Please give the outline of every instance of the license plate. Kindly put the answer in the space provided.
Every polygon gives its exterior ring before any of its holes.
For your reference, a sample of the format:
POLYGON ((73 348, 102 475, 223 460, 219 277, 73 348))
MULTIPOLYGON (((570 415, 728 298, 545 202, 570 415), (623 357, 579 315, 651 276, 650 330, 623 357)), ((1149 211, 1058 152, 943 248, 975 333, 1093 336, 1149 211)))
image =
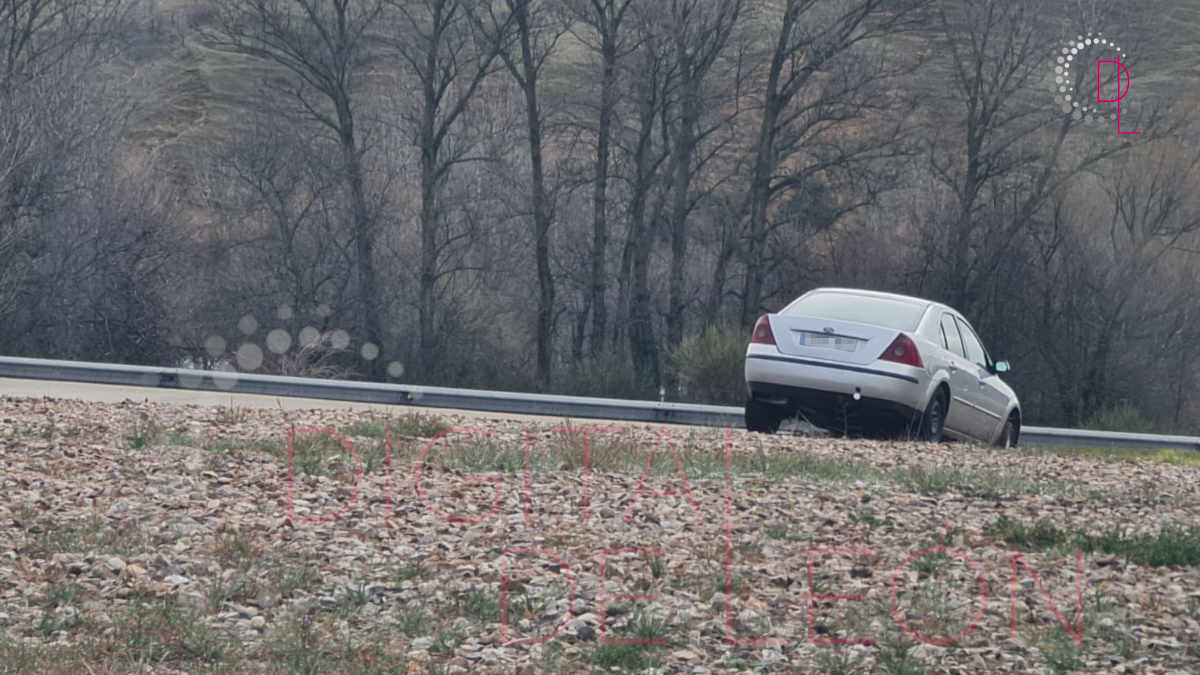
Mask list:
POLYGON ((797 344, 801 346, 820 347, 831 348, 847 352, 852 352, 856 350, 860 340, 853 338, 837 336, 808 332, 801 332, 797 334, 797 344))

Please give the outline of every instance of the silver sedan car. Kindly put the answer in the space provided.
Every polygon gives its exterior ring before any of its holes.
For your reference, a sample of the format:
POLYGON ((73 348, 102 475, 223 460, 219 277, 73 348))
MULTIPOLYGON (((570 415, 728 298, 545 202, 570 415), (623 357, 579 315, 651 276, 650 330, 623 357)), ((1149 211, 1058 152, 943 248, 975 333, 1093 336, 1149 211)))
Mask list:
POLYGON ((878 431, 890 427, 925 440, 955 439, 1007 446, 1015 445, 1020 435, 1021 415, 1018 397, 999 375, 1009 369, 1007 361, 993 361, 969 322, 955 309, 933 301, 887 293, 845 288, 819 288, 804 294, 777 313, 764 315, 757 320, 745 357, 746 388, 745 421, 747 430, 774 433, 784 419, 798 416, 813 425, 840 434, 878 431))

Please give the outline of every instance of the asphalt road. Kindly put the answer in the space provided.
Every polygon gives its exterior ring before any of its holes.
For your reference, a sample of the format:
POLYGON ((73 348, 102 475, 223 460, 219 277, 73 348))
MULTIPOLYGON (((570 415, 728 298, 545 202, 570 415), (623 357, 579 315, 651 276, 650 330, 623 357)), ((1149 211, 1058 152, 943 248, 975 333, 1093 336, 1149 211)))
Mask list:
MULTIPOLYGON (((547 416, 499 413, 419 406, 395 406, 347 401, 292 397, 278 397, 246 394, 94 384, 47 380, 0 378, 0 395, 12 397, 70 399, 101 403, 118 403, 128 400, 178 405, 215 406, 231 406, 293 410, 330 409, 347 409, 376 412, 381 414, 411 412, 440 415, 455 415, 471 419, 501 419, 519 421, 542 425, 558 420, 565 424, 569 420, 547 416)), ((571 423, 578 426, 606 425, 663 427, 696 430, 695 426, 635 422, 626 420, 572 419, 571 423)))

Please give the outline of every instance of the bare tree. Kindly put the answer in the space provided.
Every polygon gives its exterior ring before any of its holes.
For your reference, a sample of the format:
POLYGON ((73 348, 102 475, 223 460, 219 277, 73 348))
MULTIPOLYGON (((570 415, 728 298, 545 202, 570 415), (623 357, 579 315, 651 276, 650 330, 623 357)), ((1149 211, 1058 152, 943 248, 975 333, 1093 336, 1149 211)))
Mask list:
POLYGON ((401 113, 411 129, 413 143, 420 150, 420 230, 421 252, 418 298, 419 350, 422 373, 427 376, 436 370, 440 351, 437 330, 438 282, 446 273, 440 260, 447 238, 443 228, 444 210, 442 195, 446 181, 455 164, 481 159, 475 152, 478 143, 460 138, 458 143, 453 143, 452 133, 486 78, 497 69, 498 55, 508 39, 509 27, 502 22, 490 32, 480 30, 479 15, 484 9, 480 0, 386 0, 397 11, 396 32, 387 41, 400 55, 419 88, 414 104, 401 113))
MULTIPOLYGON (((946 55, 947 93, 932 95, 952 117, 937 116, 931 121, 943 129, 949 124, 956 134, 927 132, 930 166, 935 177, 954 195, 954 208, 935 224, 941 228, 941 242, 926 251, 942 274, 936 295, 965 311, 972 311, 985 293, 1014 238, 1061 189, 1086 170, 1135 146, 1176 130, 1157 107, 1145 106, 1137 124, 1143 132, 1140 136, 1092 135, 1071 135, 1085 126, 1078 114, 1057 110, 1041 93, 1049 71, 1046 57, 1052 54, 1058 29, 1037 0, 938 0, 935 15, 939 51, 946 55)), ((1077 90, 1088 68, 1076 68, 1077 90)))
POLYGON ((614 338, 620 340, 622 323, 626 328, 633 369, 651 384, 659 385, 661 368, 657 342, 655 338, 649 281, 649 265, 659 221, 667 205, 663 171, 670 155, 668 112, 676 75, 669 41, 643 20, 638 53, 630 65, 634 71, 631 77, 632 91, 630 97, 636 108, 635 121, 618 142, 629 158, 628 181, 629 199, 627 215, 629 227, 622 253, 619 281, 618 318, 614 338))
POLYGON ((214 230, 221 246, 237 251, 237 272, 229 282, 245 290, 252 288, 256 297, 268 297, 273 305, 285 304, 300 314, 311 314, 319 306, 348 307, 355 253, 353 236, 340 224, 344 194, 337 153, 330 153, 333 148, 302 137, 299 129, 279 125, 265 115, 257 115, 249 130, 225 142, 215 141, 216 150, 208 162, 211 174, 206 191, 210 208, 220 219, 214 230))
MULTIPOLYGON (((1200 234, 1200 206, 1191 187, 1200 176, 1200 154, 1193 148, 1180 150, 1161 143, 1142 148, 1088 189, 1076 188, 1076 194, 1059 198, 1045 224, 1031 229, 1025 292, 1018 293, 1026 314, 1014 318, 1045 365, 1049 376, 1037 387, 1052 390, 1064 420, 1079 425, 1095 412, 1113 402, 1114 386, 1151 388, 1146 374, 1171 370, 1178 364, 1167 344, 1187 332, 1185 318, 1197 310, 1193 291, 1187 283, 1171 283, 1172 270, 1197 270, 1195 257, 1184 247, 1200 234)), ((1170 372, 1170 379, 1186 378, 1186 372, 1170 372)))
POLYGON ((128 7, 124 0, 0 0, 0 196, 0 313, 9 317, 44 267, 44 256, 61 244, 46 229, 52 218, 106 179, 114 139, 128 115, 129 109, 108 90, 114 80, 96 66, 110 64, 113 54, 112 33, 128 7))
POLYGON ((686 304, 685 272, 688 242, 688 216, 693 205, 692 182, 697 172, 697 152, 703 137, 721 127, 720 123, 706 129, 701 126, 702 116, 712 105, 703 98, 705 83, 725 48, 742 11, 742 0, 727 0, 715 3, 704 0, 669 0, 665 27, 673 39, 675 66, 678 82, 678 118, 671 161, 672 181, 672 201, 670 217, 671 259, 667 321, 667 345, 672 348, 682 342, 686 304))
POLYGON ((531 170, 530 205, 535 246, 535 261, 539 292, 536 326, 537 378, 540 387, 548 387, 551 379, 555 306, 555 284, 551 264, 551 229, 554 218, 554 204, 547 188, 544 147, 545 116, 539 94, 543 74, 558 41, 566 31, 549 2, 542 0, 503 0, 508 15, 502 20, 492 13, 490 28, 493 35, 500 35, 510 25, 513 31, 512 48, 502 50, 501 55, 509 72, 521 91, 524 101, 529 162, 531 170))
MULTIPOLYGON (((918 19, 921 0, 899 3, 881 0, 852 0, 832 3, 813 0, 782 0, 781 12, 770 15, 776 35, 758 105, 761 114, 746 205, 748 223, 744 254, 746 268, 740 321, 745 325, 752 323, 762 308, 764 279, 771 277, 763 260, 768 248, 769 210, 777 198, 790 193, 804 194, 817 185, 815 176, 849 172, 895 153, 904 136, 902 124, 910 105, 881 85, 912 68, 904 59, 866 56, 860 47, 911 28, 918 19), (844 133, 854 125, 855 134, 844 133)), ((844 200, 832 217, 836 218, 871 201, 870 189, 844 200)))
MULTIPOLYGON (((592 199, 593 238, 590 265, 589 303, 592 319, 589 341, 591 354, 595 357, 606 348, 608 314, 607 299, 608 285, 607 252, 610 237, 608 215, 611 148, 614 120, 619 93, 618 68, 620 59, 630 50, 623 27, 635 0, 565 0, 572 17, 588 28, 589 34, 579 38, 600 57, 599 98, 595 128, 596 139, 592 199)), ((574 31, 579 37, 584 31, 574 31)))
MULTIPOLYGON (((217 28, 205 32, 215 43, 275 64, 291 75, 286 92, 306 117, 331 134, 341 154, 341 171, 347 195, 354 240, 358 322, 367 341, 383 346, 382 317, 377 307, 379 286, 375 266, 376 218, 367 195, 363 156, 366 151, 358 112, 362 81, 371 68, 370 34, 384 12, 383 0, 216 0, 217 28)), ((377 359, 375 376, 384 359, 377 359)))

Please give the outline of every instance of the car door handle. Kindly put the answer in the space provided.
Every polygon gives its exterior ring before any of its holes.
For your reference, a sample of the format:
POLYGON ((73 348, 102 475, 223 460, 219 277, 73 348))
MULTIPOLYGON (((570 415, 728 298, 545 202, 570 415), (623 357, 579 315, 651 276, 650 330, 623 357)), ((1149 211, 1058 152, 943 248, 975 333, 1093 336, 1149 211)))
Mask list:
POLYGON ((956 365, 952 364, 951 363, 948 367, 949 371, 953 372, 957 372, 958 368, 956 365))

